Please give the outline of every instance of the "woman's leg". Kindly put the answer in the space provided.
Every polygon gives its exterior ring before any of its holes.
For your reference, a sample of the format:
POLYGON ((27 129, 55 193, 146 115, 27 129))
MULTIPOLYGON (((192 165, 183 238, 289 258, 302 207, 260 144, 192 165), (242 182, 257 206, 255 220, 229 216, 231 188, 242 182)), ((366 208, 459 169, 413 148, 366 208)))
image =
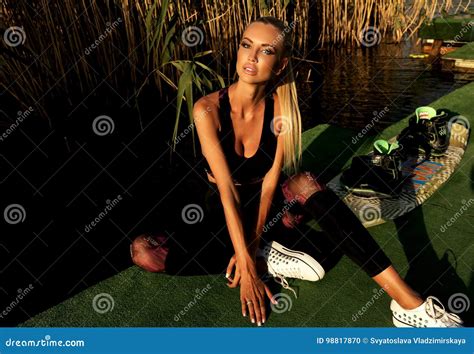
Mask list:
POLYGON ((382 287, 386 290, 389 295, 403 307, 409 309, 419 306, 423 301, 419 295, 405 283, 392 266, 391 262, 359 220, 340 198, 334 192, 317 181, 314 175, 308 172, 293 175, 283 184, 282 189, 286 199, 290 202, 296 200, 308 214, 312 216, 331 239, 335 246, 345 254, 360 267, 382 287))
POLYGON ((130 246, 131 257, 134 264, 150 272, 162 272, 166 270, 165 264, 169 249, 166 242, 167 239, 165 235, 161 233, 154 234, 143 234, 135 238, 135 239, 130 246))

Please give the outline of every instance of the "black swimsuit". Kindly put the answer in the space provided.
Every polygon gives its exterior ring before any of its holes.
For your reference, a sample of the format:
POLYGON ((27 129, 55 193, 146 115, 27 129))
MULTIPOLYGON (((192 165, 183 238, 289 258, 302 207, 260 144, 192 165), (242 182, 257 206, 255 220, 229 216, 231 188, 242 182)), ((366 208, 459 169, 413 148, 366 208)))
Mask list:
MULTIPOLYGON (((265 99, 265 106, 264 119, 260 142, 256 153, 249 158, 238 155, 235 149, 235 136, 230 114, 231 108, 228 93, 228 87, 219 90, 219 108, 221 128, 218 134, 234 182, 242 184, 246 184, 261 180, 272 166, 275 157, 277 142, 277 138, 273 133, 271 127, 274 111, 274 101, 271 94, 267 95, 265 99)), ((209 165, 205 161, 205 171, 212 175, 209 165)))

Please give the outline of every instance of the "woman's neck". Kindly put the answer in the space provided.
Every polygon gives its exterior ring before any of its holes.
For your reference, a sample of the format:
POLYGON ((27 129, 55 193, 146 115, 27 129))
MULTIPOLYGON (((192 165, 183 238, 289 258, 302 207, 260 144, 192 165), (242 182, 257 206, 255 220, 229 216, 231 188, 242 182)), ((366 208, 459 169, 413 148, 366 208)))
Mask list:
POLYGON ((230 90, 232 91, 232 98, 231 103, 232 111, 237 112, 244 119, 248 118, 252 118, 255 112, 260 108, 264 101, 265 95, 265 84, 257 85, 253 84, 249 84, 241 81, 237 81, 230 90))

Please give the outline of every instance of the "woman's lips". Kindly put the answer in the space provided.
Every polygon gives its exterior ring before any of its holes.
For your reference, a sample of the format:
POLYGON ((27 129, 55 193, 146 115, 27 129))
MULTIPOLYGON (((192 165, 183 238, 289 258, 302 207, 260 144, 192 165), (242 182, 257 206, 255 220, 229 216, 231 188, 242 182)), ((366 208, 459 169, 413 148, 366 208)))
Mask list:
POLYGON ((244 72, 248 75, 249 75, 253 76, 257 74, 257 71, 255 67, 249 65, 245 65, 244 68, 244 72))

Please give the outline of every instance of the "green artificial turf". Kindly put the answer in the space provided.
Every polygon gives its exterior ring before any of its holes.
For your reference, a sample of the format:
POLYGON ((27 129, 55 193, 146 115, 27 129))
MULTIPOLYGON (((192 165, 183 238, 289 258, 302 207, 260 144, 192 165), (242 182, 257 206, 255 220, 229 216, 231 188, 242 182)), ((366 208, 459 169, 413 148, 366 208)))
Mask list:
POLYGON ((471 14, 464 16, 442 17, 432 19, 434 20, 421 26, 419 32, 419 37, 425 39, 455 40, 459 42, 469 42, 474 41, 474 27, 472 24, 474 18, 471 14))
MULTIPOLYGON (((29 319, 21 326, 223 326, 253 326, 240 313, 239 290, 227 288, 224 276, 175 276, 148 273, 134 266, 29 319), (94 310, 92 305, 94 297, 105 292, 113 298, 114 306, 112 310, 102 314, 94 310), (199 299, 195 296, 199 293, 203 294, 199 299)), ((473 163, 474 145, 471 140, 459 167, 449 180, 422 205, 394 222, 389 222, 369 229, 401 274, 416 289, 426 295, 433 294, 440 297, 446 303, 452 293, 462 293, 473 299, 473 269, 474 203, 446 232, 441 231, 442 225, 460 210, 462 202, 474 198, 474 168, 473 163)), ((290 281, 299 293, 297 301, 289 291, 282 290, 291 297, 291 309, 280 314, 275 312, 270 314, 266 326, 352 326, 357 327, 392 326, 388 295, 377 293, 379 288, 366 274, 358 269, 346 256, 319 282, 290 281)), ((353 139, 357 132, 328 125, 320 125, 304 133, 305 167, 321 175, 326 180, 338 173, 355 153, 369 152, 374 136, 353 144, 353 139)), ((474 121, 474 82, 432 103, 432 107, 448 109, 467 117, 472 125, 474 121)), ((396 135, 407 123, 407 118, 387 128, 380 136, 386 138, 396 135)), ((472 305, 470 312, 462 315, 472 323, 472 305)))
POLYGON ((474 60, 474 42, 465 45, 459 48, 454 51, 449 53, 444 56, 443 55, 443 59, 457 59, 474 60))

